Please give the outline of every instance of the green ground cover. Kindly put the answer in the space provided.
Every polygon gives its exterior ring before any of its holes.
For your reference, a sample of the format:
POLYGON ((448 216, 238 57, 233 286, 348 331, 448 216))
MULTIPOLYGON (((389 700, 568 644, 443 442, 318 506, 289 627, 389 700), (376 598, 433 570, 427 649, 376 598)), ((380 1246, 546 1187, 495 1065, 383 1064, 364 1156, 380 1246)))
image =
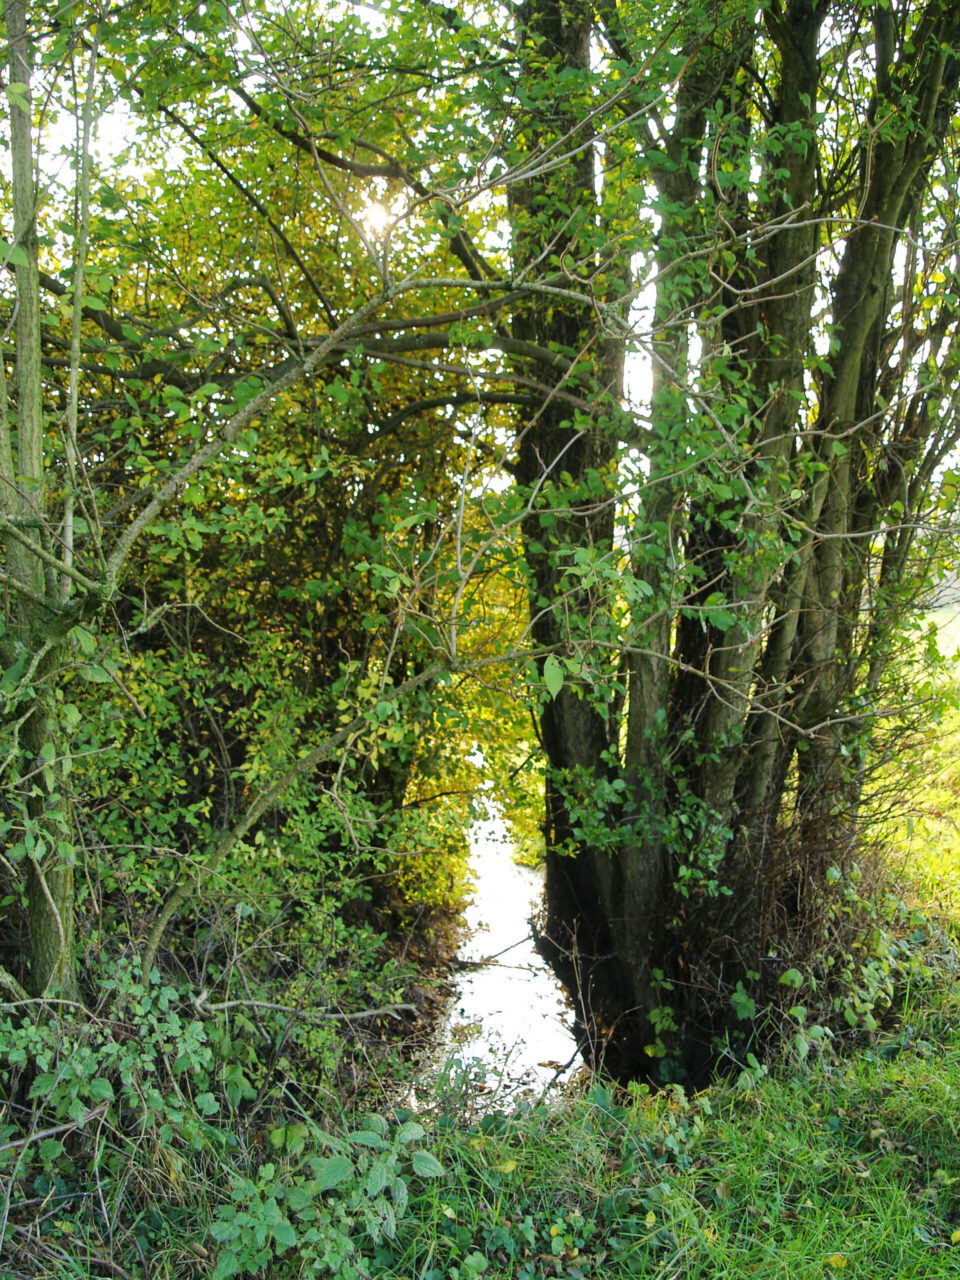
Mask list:
MULTIPOLYGON (((102 1017, 25 1025, 7 1017, 0 1029, 0 1057, 14 1088, 0 1110, 0 1280, 88 1280, 105 1275, 170 1280, 258 1275, 274 1280, 335 1276, 348 1280, 623 1280, 877 1278, 932 1280, 960 1275, 960 965, 955 946, 960 924, 960 711, 949 708, 926 734, 914 789, 896 775, 897 801, 880 835, 898 886, 871 872, 860 885, 837 885, 837 902, 882 888, 865 964, 876 972, 865 1015, 849 1031, 813 1032, 828 991, 807 977, 795 996, 805 1003, 783 1057, 764 1066, 745 1053, 728 1078, 697 1094, 632 1086, 620 1091, 586 1074, 562 1096, 492 1112, 475 1071, 416 1085, 424 1106, 416 1115, 386 1103, 413 1069, 397 1055, 382 1057, 361 1103, 340 1108, 334 1071, 324 1089, 298 1090, 251 1045, 259 1029, 242 1007, 215 1021, 173 985, 141 989, 132 974, 118 969, 102 1017)), ((341 1029, 324 1027, 321 1047, 343 1074, 341 1029)), ((276 1036, 292 1034, 287 1015, 264 1008, 258 1018, 277 1018, 276 1036)))
POLYGON ((603 1087, 592 1087, 583 1098, 513 1117, 486 1117, 465 1131, 460 1124, 441 1123, 433 1149, 450 1172, 415 1199, 380 1275, 438 1280, 471 1277, 709 1277, 945 1277, 960 1274, 960 1151, 957 1140, 960 1037, 943 1022, 937 1044, 900 1033, 844 1066, 823 1064, 744 1088, 721 1086, 689 1099, 678 1092, 616 1099, 603 1087))
POLYGON ((753 1057, 734 1065, 729 1078, 698 1094, 634 1086, 619 1091, 585 1074, 564 1096, 486 1114, 476 1072, 441 1077, 432 1093, 418 1080, 419 1114, 385 1105, 383 1089, 404 1068, 396 1058, 364 1100, 379 1114, 339 1110, 336 1096, 270 1091, 239 1016, 228 1029, 192 1015, 173 988, 157 989, 148 1001, 117 977, 131 1026, 114 1016, 71 1035, 68 1025, 5 1029, 0 1048, 19 1086, 0 1131, 0 1280, 151 1276, 151 1280, 258 1275, 277 1280, 332 1276, 386 1280, 624 1280, 628 1277, 799 1280, 838 1277, 932 1280, 960 1275, 960 965, 954 947, 960 913, 960 863, 951 798, 960 790, 959 713, 950 712, 927 745, 941 767, 929 773, 899 831, 898 870, 912 879, 904 894, 931 906, 928 921, 902 907, 878 938, 900 929, 894 1005, 875 1008, 877 1027, 816 1038, 800 1019, 804 1049, 762 1068, 753 1057))
POLYGON ((276 1280, 335 1275, 390 1280, 618 1280, 629 1277, 779 1278, 882 1277, 929 1280, 960 1275, 960 1008, 955 961, 942 939, 927 968, 917 965, 897 1017, 857 1051, 841 1057, 833 1044, 816 1060, 750 1070, 697 1094, 632 1087, 620 1092, 585 1076, 563 1097, 484 1115, 475 1073, 441 1078, 430 1106, 417 1115, 382 1107, 380 1116, 333 1116, 328 1098, 326 1130, 320 1129, 305 1098, 301 1115, 267 1127, 240 1124, 242 1097, 232 1115, 215 1113, 220 1090, 211 1079, 193 1086, 185 1068, 176 1093, 151 1092, 147 1077, 152 1044, 127 1045, 115 1093, 103 1070, 80 1091, 84 1054, 74 1051, 74 1127, 35 1132, 31 1143, 0 1152, 8 1182, 22 1193, 8 1218, 4 1279, 150 1275, 156 1277, 260 1275, 276 1280), (24 1196, 31 1160, 33 1197, 24 1196))

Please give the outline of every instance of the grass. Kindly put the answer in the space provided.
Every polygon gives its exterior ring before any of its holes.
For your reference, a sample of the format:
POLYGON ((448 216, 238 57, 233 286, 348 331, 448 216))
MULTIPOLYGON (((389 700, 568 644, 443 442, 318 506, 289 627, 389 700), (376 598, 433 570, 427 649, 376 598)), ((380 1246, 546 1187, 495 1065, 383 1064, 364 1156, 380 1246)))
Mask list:
POLYGON ((945 710, 939 723, 929 727, 915 744, 916 755, 910 775, 903 776, 901 764, 888 765, 883 784, 893 797, 893 812, 878 831, 882 844, 897 851, 898 864, 893 867, 894 874, 906 884, 913 899, 925 913, 941 920, 955 934, 960 933, 960 709, 953 707, 945 710))
POLYGON ((508 1116, 494 1115, 466 1124, 454 1114, 438 1117, 432 1149, 448 1171, 414 1199, 392 1247, 379 1253, 376 1276, 422 1280, 540 1280, 547 1277, 620 1277, 800 1280, 835 1276, 929 1280, 960 1275, 960 1051, 959 1006, 946 1002, 938 1015, 939 1044, 902 1031, 842 1066, 825 1062, 745 1090, 724 1084, 689 1099, 679 1091, 653 1096, 636 1089, 619 1096, 595 1084, 581 1097, 508 1116))

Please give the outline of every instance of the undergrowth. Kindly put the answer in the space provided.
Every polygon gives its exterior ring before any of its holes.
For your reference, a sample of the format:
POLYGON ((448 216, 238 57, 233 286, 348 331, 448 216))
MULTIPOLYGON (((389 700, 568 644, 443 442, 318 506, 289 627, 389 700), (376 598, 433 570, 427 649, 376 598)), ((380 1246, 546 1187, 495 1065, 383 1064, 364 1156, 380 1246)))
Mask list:
MULTIPOLYGON (((405 1067, 384 1033, 391 1016, 354 1020, 349 1011, 406 1001, 412 974, 377 957, 372 939, 360 966, 356 934, 351 965, 331 962, 306 982, 300 969, 237 918, 234 942, 207 945, 199 971, 142 985, 135 966, 114 961, 94 989, 90 1008, 47 1002, 0 1004, 0 1280, 185 1280, 261 1276, 269 1280, 549 1280, 676 1280, 940 1279, 960 1275, 960 1002, 952 895, 931 896, 947 913, 937 925, 889 895, 873 898, 856 879, 838 875, 829 887, 829 904, 841 924, 850 912, 867 921, 856 946, 815 970, 784 969, 779 978, 789 1006, 776 1028, 782 1056, 763 1063, 731 1043, 731 1074, 702 1093, 613 1086, 588 1076, 562 1097, 481 1114, 475 1068, 416 1085, 424 1106, 416 1115, 391 1103, 405 1067)), ((939 865, 937 828, 913 826, 909 855, 920 901, 939 865)), ((932 807, 954 792, 954 767, 947 763, 927 798, 932 807)), ((740 991, 743 1015, 764 1017, 740 991)), ((960 865, 950 845, 947 871, 960 865)))
POLYGON ((835 1275, 933 1280, 960 1272, 960 1153, 957 1104, 960 1092, 960 1001, 940 998, 932 972, 909 993, 896 1030, 879 1034, 871 1048, 845 1061, 827 1055, 750 1075, 689 1097, 679 1088, 653 1093, 639 1085, 620 1091, 596 1082, 559 1104, 469 1119, 468 1102, 435 1117, 433 1150, 449 1172, 416 1197, 389 1250, 382 1251, 372 1275, 423 1280, 527 1280, 678 1276, 730 1280, 755 1275, 791 1280, 835 1275))
POLYGON ((683 1276, 733 1280, 753 1275, 794 1280, 830 1276, 939 1280, 960 1270, 960 997, 942 994, 936 973, 917 969, 896 1024, 874 1036, 872 1046, 845 1060, 828 1053, 739 1077, 691 1097, 678 1087, 655 1093, 640 1085, 620 1090, 588 1079, 562 1099, 522 1105, 512 1113, 476 1114, 475 1074, 449 1080, 421 1115, 381 1105, 379 1114, 337 1114, 330 1099, 268 1095, 258 1082, 257 1055, 240 1051, 245 1032, 234 1023, 232 1048, 224 1043, 224 1025, 195 1014, 171 986, 138 992, 130 976, 117 979, 123 997, 109 1018, 18 1024, 5 1017, 0 1051, 13 1086, 0 1126, 4 1279, 112 1276, 174 1280, 178 1277, 260 1275, 276 1280, 339 1276, 347 1280, 528 1280, 683 1276))

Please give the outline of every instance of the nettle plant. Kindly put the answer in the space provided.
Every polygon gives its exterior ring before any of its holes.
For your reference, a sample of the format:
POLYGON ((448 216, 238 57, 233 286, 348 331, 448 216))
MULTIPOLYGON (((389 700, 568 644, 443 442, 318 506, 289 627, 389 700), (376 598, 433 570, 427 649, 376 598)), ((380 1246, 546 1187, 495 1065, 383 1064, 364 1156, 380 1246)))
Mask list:
POLYGON ((430 1152, 416 1145, 427 1135, 423 1125, 410 1117, 391 1123, 379 1115, 365 1117, 362 1127, 336 1136, 303 1122, 272 1129, 268 1138, 277 1158, 260 1166, 253 1177, 234 1177, 229 1202, 219 1208, 209 1234, 223 1245, 212 1277, 217 1280, 254 1272, 295 1250, 300 1276, 337 1276, 352 1280, 371 1275, 369 1253, 396 1237, 398 1219, 406 1210, 413 1180, 440 1178, 447 1172, 430 1152))

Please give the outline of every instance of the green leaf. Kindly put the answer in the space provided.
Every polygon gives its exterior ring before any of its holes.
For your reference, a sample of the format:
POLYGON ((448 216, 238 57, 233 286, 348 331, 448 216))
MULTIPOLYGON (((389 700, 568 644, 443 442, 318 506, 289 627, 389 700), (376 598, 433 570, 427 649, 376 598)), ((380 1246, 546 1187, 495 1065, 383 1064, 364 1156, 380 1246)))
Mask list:
POLYGON ((112 682, 113 678, 108 668, 100 664, 80 664, 80 670, 85 679, 93 683, 108 683, 112 682))
POLYGON ((230 1280, 239 1273, 239 1261, 236 1254, 230 1250, 220 1254, 216 1267, 210 1280, 230 1280))
POLYGON ((97 640, 94 634, 84 627, 77 626, 71 629, 69 634, 70 638, 75 644, 78 651, 85 656, 90 657, 97 651, 97 640))
POLYGON ((29 88, 28 84, 24 82, 15 81, 7 84, 5 91, 7 97, 10 103, 15 106, 24 111, 29 111, 29 88))
POLYGON ((446 1176, 447 1171, 431 1153, 423 1150, 417 1150, 412 1153, 412 1164, 414 1172, 422 1178, 432 1178, 446 1176))
POLYGON ((217 1221, 212 1224, 209 1229, 209 1234, 215 1239, 222 1241, 227 1241, 235 1239, 238 1235, 241 1228, 237 1222, 233 1221, 228 1222, 222 1221, 217 1221))
POLYGON ((753 1020, 757 1012, 757 1006, 745 989, 742 982, 738 981, 736 988, 731 997, 730 1002, 738 1019, 748 1021, 753 1020))
POLYGON ((389 1202, 382 1202, 380 1209, 382 1216, 382 1235, 388 1239, 394 1239, 396 1235, 396 1214, 393 1205, 389 1202))
POLYGON ((795 989, 802 985, 804 980, 801 972, 794 968, 786 970, 779 978, 779 983, 795 989))
POLYGON ((377 1196, 383 1191, 387 1184, 389 1177, 389 1171, 384 1159, 378 1159, 373 1162, 368 1174, 365 1185, 365 1190, 369 1196, 377 1196))
POLYGON ((113 1101, 115 1096, 113 1087, 111 1083, 108 1079, 101 1077, 97 1077, 90 1082, 90 1097, 95 1101, 113 1101))
POLYGON ((405 1211, 409 1201, 409 1191, 406 1183, 402 1178, 396 1177, 391 1182, 390 1187, 390 1191, 395 1208, 395 1212, 402 1215, 405 1211))
POLYGON ((313 1198, 309 1191, 303 1186, 293 1186, 288 1192, 286 1198, 286 1202, 289 1209, 295 1212, 300 1212, 312 1204, 313 1198))
POLYGON ((17 266, 27 266, 29 261, 25 248, 21 244, 12 245, 4 240, 0 239, 0 256, 4 263, 8 263, 17 266))
POLYGON ((341 1155, 335 1155, 330 1157, 316 1158, 310 1162, 312 1171, 316 1180, 318 1193, 330 1190, 355 1176, 353 1162, 348 1157, 341 1155))
POLYGON ((386 1144, 380 1135, 369 1130, 362 1130, 353 1132, 347 1135, 349 1141, 355 1145, 364 1146, 377 1149, 382 1149, 386 1144))
POLYGON ((0 679, 0 691, 11 692, 16 687, 27 668, 29 659, 28 654, 22 653, 9 668, 5 671, 0 679))
POLYGON ((283 1218, 282 1220, 274 1224, 272 1228, 272 1233, 275 1241, 280 1248, 285 1250, 296 1246, 298 1238, 295 1230, 287 1219, 283 1218))
POLYGON ((565 675, 564 669, 558 658, 554 654, 549 654, 544 662, 543 673, 544 683, 551 698, 555 699, 563 686, 565 675))

